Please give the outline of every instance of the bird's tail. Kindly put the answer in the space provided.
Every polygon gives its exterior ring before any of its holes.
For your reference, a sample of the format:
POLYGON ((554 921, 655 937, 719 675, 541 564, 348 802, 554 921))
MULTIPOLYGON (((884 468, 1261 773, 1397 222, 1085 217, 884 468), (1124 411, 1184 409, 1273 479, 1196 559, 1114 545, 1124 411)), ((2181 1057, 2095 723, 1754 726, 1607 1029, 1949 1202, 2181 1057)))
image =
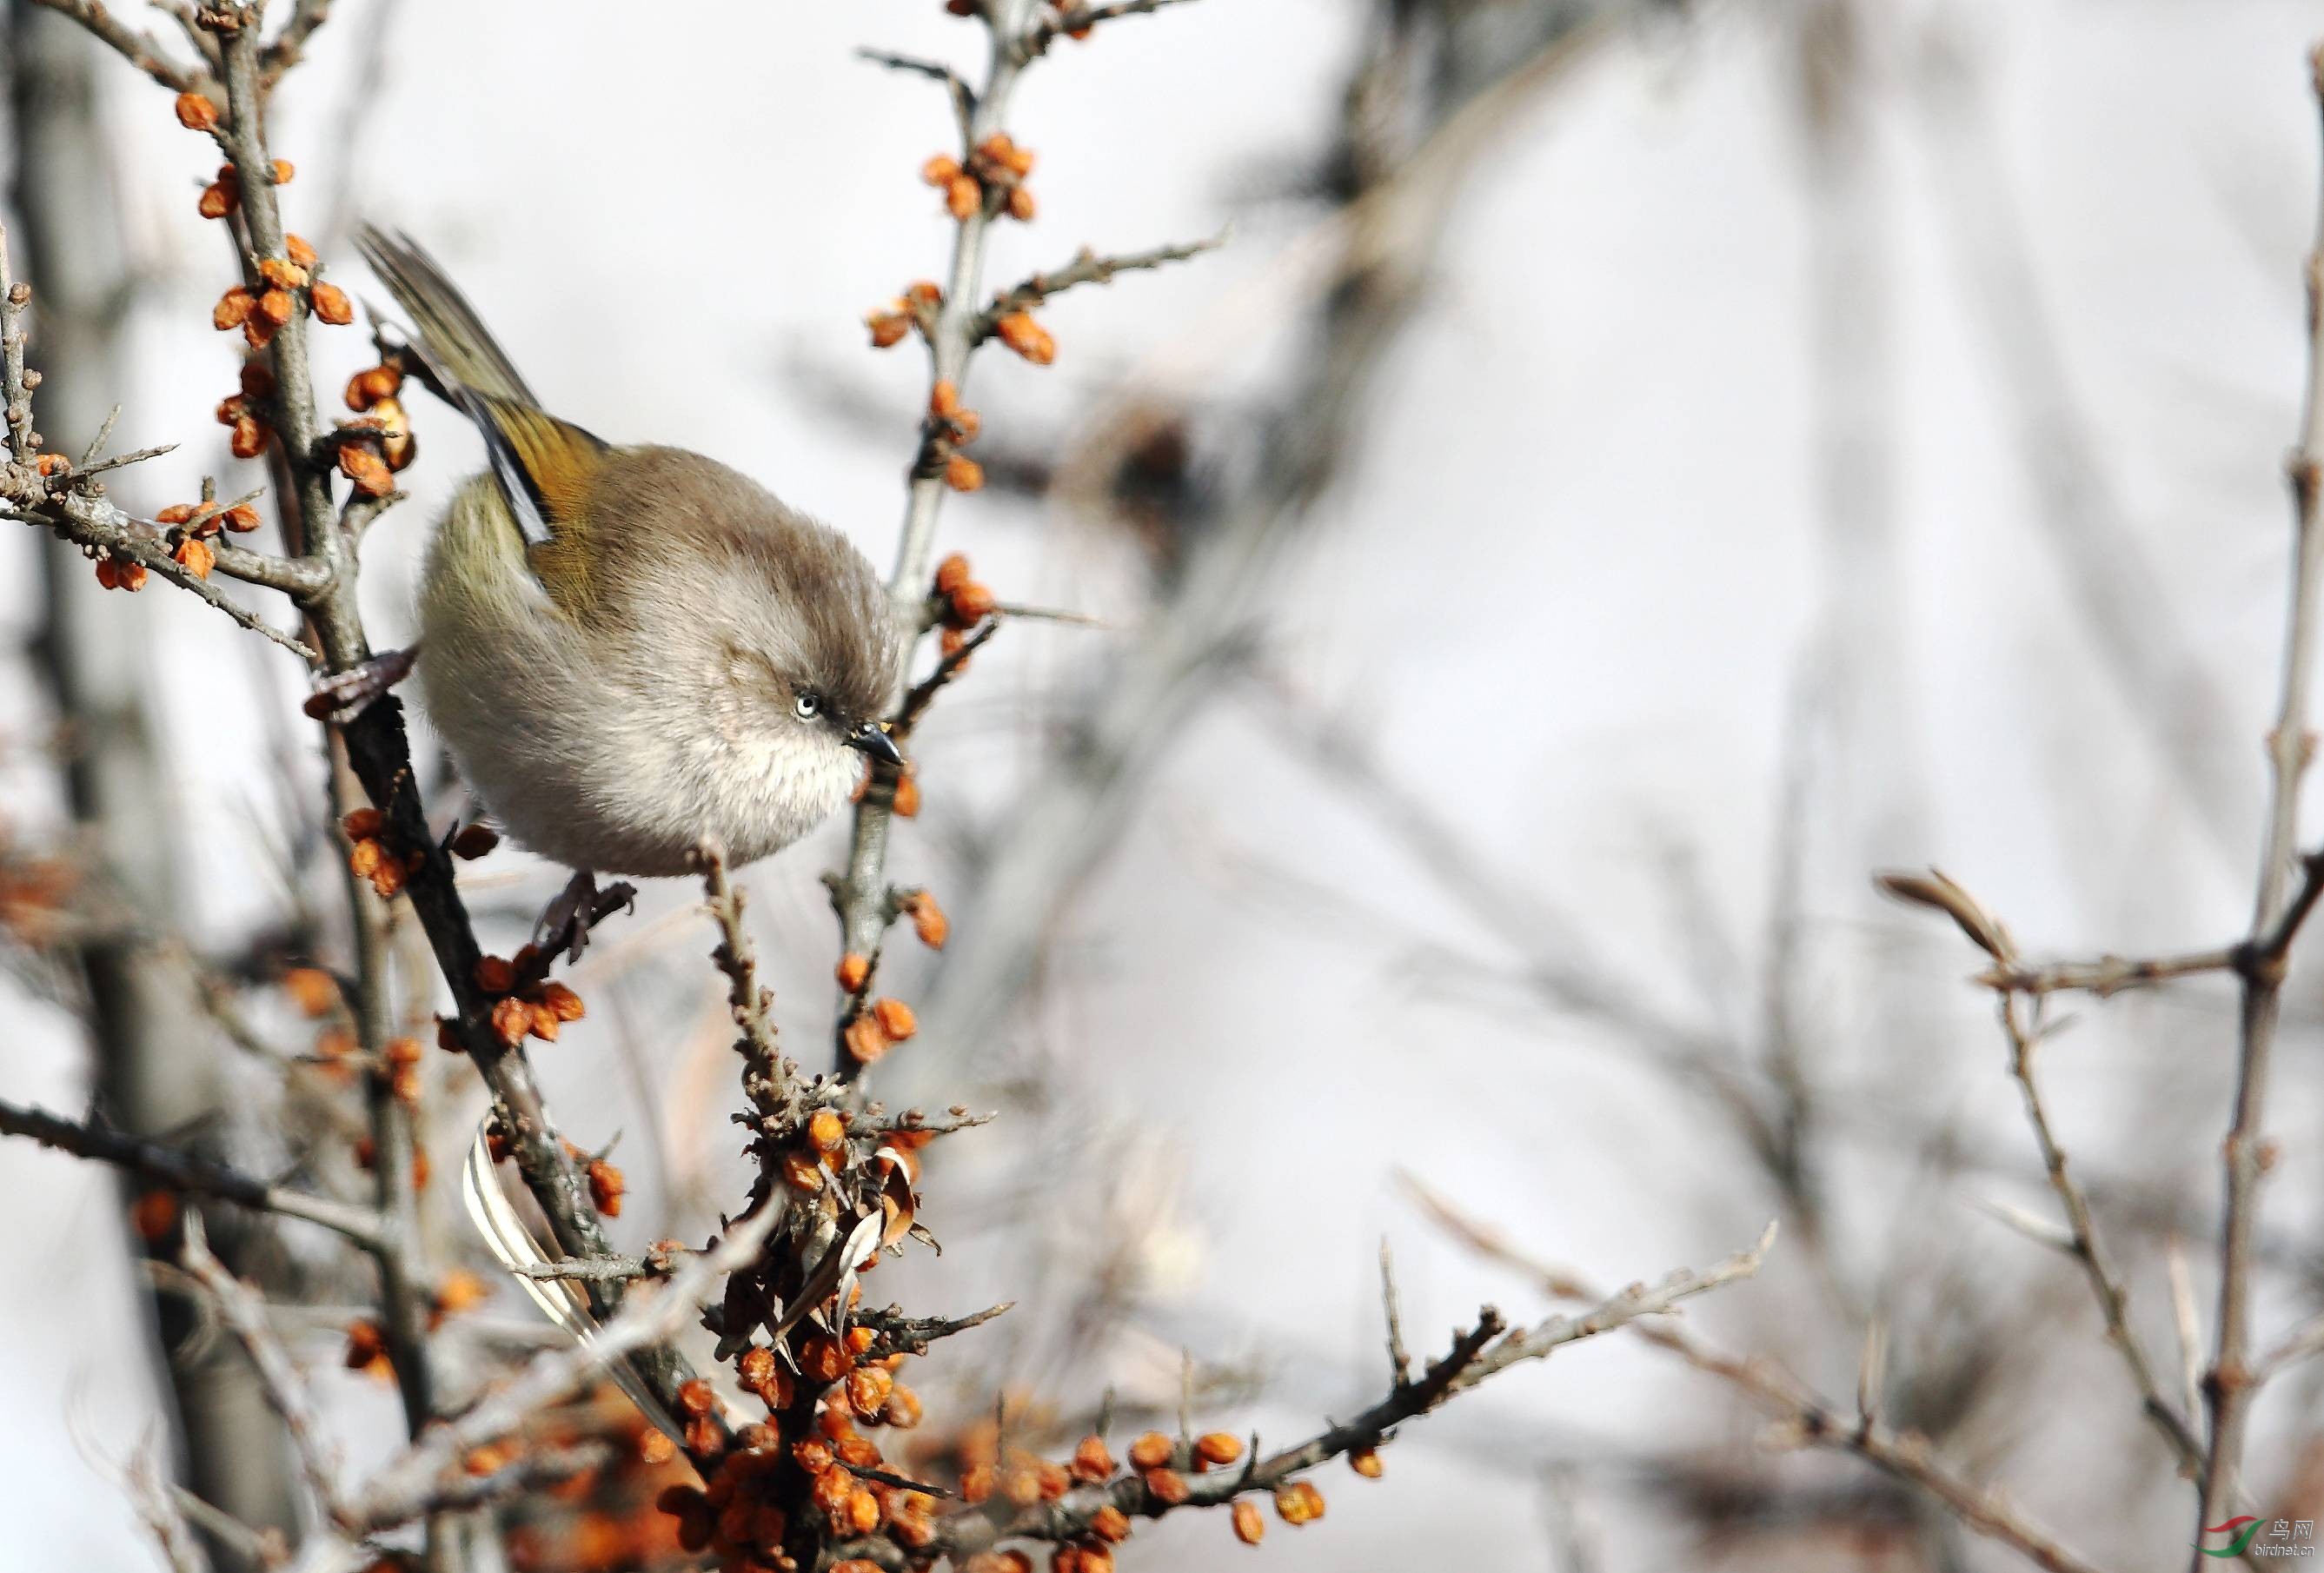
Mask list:
MULTIPOLYGON (((540 1279, 520 1269, 545 1265, 563 1258, 546 1250, 510 1202, 496 1173, 484 1127, 481 1124, 463 1169, 462 1197, 474 1223, 493 1254, 549 1318, 584 1346, 595 1338, 599 1326, 581 1287, 571 1279, 540 1279)), ((609 1375, 650 1423, 683 1446, 682 1428, 623 1359, 610 1365, 609 1375)))
POLYGON ((366 225, 356 237, 357 249, 407 315, 420 336, 416 346, 430 371, 439 379, 483 395, 537 408, 540 403, 471 305, 424 249, 406 235, 392 235, 366 225))

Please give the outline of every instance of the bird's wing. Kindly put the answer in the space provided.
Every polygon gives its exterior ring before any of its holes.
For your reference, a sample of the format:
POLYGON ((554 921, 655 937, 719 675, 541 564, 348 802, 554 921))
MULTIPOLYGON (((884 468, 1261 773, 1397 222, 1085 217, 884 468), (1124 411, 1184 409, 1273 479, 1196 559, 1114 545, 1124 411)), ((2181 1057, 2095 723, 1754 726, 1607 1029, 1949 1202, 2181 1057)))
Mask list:
MULTIPOLYGON (((580 1287, 570 1279, 540 1280, 518 1269, 558 1260, 545 1250, 509 1201, 495 1172, 484 1126, 480 1125, 463 1169, 462 1196, 472 1219, 489 1249, 549 1317, 585 1347, 595 1337, 599 1326, 580 1287)), ((608 1373, 650 1422, 683 1446, 683 1430, 624 1359, 610 1364, 608 1373)))
POLYGON ((467 416, 484 439, 492 469, 528 550, 528 562, 559 608, 576 614, 591 600, 586 501, 610 449, 600 438, 543 410, 509 359, 461 293, 415 241, 365 226, 356 242, 367 262, 411 319, 424 381, 467 416))

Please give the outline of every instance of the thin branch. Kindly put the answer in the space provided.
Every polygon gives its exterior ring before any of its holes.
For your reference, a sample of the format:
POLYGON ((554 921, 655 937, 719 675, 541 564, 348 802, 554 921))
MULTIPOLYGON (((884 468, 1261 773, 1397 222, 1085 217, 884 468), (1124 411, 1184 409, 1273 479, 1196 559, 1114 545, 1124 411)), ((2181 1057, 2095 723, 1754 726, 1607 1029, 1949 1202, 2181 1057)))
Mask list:
MULTIPOLYGON (((2238 1074, 2233 1118, 2224 1145, 2226 1184, 2216 1344, 2205 1386, 2211 1407, 2210 1447, 2198 1529, 2226 1518, 2237 1496, 2245 1437, 2256 1384, 2250 1364, 2252 1280, 2265 1156, 2264 1126, 2283 968, 2280 959, 2245 969, 2238 1074)), ((2270 809, 2261 858, 2250 943, 2259 948, 2293 911, 2286 883, 2298 845, 2299 788, 2315 744, 2309 730, 2319 584, 2324 584, 2324 202, 2320 202, 2317 241, 2307 265, 2309 379, 2300 446, 2287 466, 2294 505, 2294 540, 2278 709, 2268 743, 2271 769, 2270 809)), ((2310 55, 2312 88, 2324 109, 2324 47, 2310 55)), ((2200 1549, 2190 1566, 2205 1565, 2200 1549)))
POLYGON ((1680 1270, 1653 1286, 1636 1284, 1577 1317, 1555 1316, 1530 1329, 1509 1329, 1491 1307, 1481 1309, 1477 1327, 1457 1335, 1447 1352, 1428 1364, 1416 1381, 1397 1380, 1379 1403, 1296 1445, 1260 1458, 1255 1451, 1246 1466, 1185 1478, 1185 1492, 1166 1501, 1136 1474, 1102 1486, 1087 1486, 1006 1517, 964 1516, 945 1522, 936 1544, 959 1559, 1004 1539, 1067 1541, 1087 1535, 1093 1517, 1109 1506, 1123 1513, 1157 1517, 1180 1507, 1213 1507, 1249 1494, 1274 1491, 1319 1463, 1377 1445, 1400 1426, 1514 1365, 1547 1357, 1557 1349, 1674 1309, 1680 1302, 1756 1274, 1775 1237, 1773 1225, 1754 1246, 1700 1273, 1680 1270))
POLYGON ((1014 313, 1028 310, 1071 289, 1086 284, 1106 284, 1120 272, 1155 270, 1222 247, 1231 237, 1231 230, 1225 230, 1206 240, 1159 246, 1141 253, 1103 256, 1084 246, 1066 266, 1053 272, 1038 272, 1010 290, 999 293, 973 327, 973 342, 980 345, 995 335, 1001 319, 1014 313))
POLYGON ((304 59, 304 49, 315 32, 327 20, 332 0, 295 0, 291 16, 275 40, 262 51, 260 80, 269 93, 288 71, 304 59))
POLYGON ((1411 1360, 1403 1329, 1390 1246, 1383 1237, 1379 1257, 1382 1302, 1391 1381, 1399 1386, 1408 1380, 1411 1360))
POLYGON ((925 1355, 934 1343, 982 1326, 1013 1309, 1016 1302, 1004 1302, 957 1319, 908 1317, 895 1308, 853 1315, 852 1324, 870 1329, 876 1338, 868 1357, 883 1358, 892 1354, 925 1355))
POLYGON ((181 93, 212 86, 201 73, 180 66, 169 59, 150 33, 134 31, 114 17, 106 6, 97 0, 32 0, 36 4, 72 19, 153 80, 174 92, 181 93))
POLYGON ((998 632, 1001 620, 996 616, 988 619, 953 651, 943 657, 930 675, 908 692, 891 720, 890 731, 897 739, 908 739, 929 709, 937 695, 956 677, 975 652, 998 632))
POLYGON ((1997 997, 2000 1020, 2011 1046, 2011 1073, 2018 1084, 2048 1180, 2064 1211, 2070 1233, 2069 1252, 2080 1264, 2103 1316, 2107 1341, 2119 1352, 2138 1394, 2144 1412, 2176 1455, 2181 1468, 2197 1476, 2204 1467, 2204 1449, 2188 1420, 2163 1395, 2155 1370, 2129 1320, 2127 1293, 2106 1264, 2086 1195, 2069 1172, 2066 1155, 2055 1136, 2034 1075, 2034 1056, 2042 1036, 2037 1024, 2031 1028, 2020 1019, 2015 998, 2005 991, 1997 997))
POLYGON ((926 76, 945 86, 953 106, 958 127, 965 143, 976 115, 977 95, 956 71, 939 61, 867 48, 858 50, 858 57, 892 69, 926 76))
POLYGON ((158 1442, 148 1440, 128 1465, 124 1476, 129 1496, 172 1573, 212 1573, 212 1564, 194 1534, 178 1498, 171 1493, 158 1442))
POLYGON ((487 1394, 460 1418, 434 1429, 380 1469, 351 1504, 348 1522, 367 1533, 421 1516, 446 1500, 447 1481, 456 1481, 462 1461, 472 1449, 514 1432, 539 1412, 577 1391, 614 1361, 667 1340, 717 1291, 728 1274, 751 1266, 786 1210, 777 1200, 732 1228, 715 1247, 687 1259, 666 1284, 630 1294, 618 1316, 587 1343, 538 1358, 514 1380, 487 1394))
MULTIPOLYGON (((1894 1478, 1932 1495, 1970 1530, 2010 1545, 2049 1573, 2099 1573, 2095 1565, 2060 1543, 1993 1488, 1974 1486, 1954 1475, 1933 1458, 1927 1438, 1886 1426, 1869 1415, 1843 1415, 1768 1360, 1731 1357, 1700 1339, 1682 1324, 1665 1318, 1633 1319, 1638 1336, 1729 1383, 1775 1419, 1778 1429, 1770 1440, 1781 1444, 1816 1447, 1851 1453, 1894 1478)), ((1414 1184, 1439 1217, 1453 1223, 1455 1235, 1489 1258, 1526 1274, 1554 1298, 1594 1298, 1597 1292, 1564 1270, 1541 1263, 1508 1245, 1496 1230, 1470 1221, 1444 1200, 1414 1184)))
POLYGON ((318 1503, 335 1523, 346 1522, 335 1476, 335 1461, 329 1455, 298 1372, 272 1330, 263 1299, 226 1268, 208 1246, 198 1212, 186 1218, 183 1265, 211 1295, 226 1323, 247 1351, 269 1402, 284 1423, 305 1478, 318 1503))
POLYGON ((643 1258, 618 1256, 599 1258, 568 1259, 540 1264, 507 1264, 509 1272, 540 1281, 576 1281, 618 1282, 648 1276, 652 1270, 643 1258))
POLYGON ((1049 7, 1047 13, 1025 41, 1024 48, 1034 55, 1045 51, 1056 37, 1079 35, 1100 24, 1129 15, 1148 14, 1186 0, 1114 0, 1111 3, 1099 5, 1076 4, 1049 7))
POLYGON ((373 1211, 271 1184, 221 1164, 97 1126, 78 1124, 37 1108, 0 1101, 0 1134, 30 1137, 43 1145, 122 1168, 179 1193, 216 1198, 252 1210, 302 1219, 331 1229, 368 1248, 382 1238, 382 1219, 373 1211))

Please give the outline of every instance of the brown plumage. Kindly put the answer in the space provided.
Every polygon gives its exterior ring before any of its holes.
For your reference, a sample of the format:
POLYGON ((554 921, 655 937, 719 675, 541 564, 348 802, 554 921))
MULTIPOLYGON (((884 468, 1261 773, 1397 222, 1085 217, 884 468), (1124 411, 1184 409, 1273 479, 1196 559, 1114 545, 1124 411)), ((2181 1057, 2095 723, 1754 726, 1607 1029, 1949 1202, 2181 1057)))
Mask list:
POLYGON ((853 750, 894 755, 878 721, 895 685, 901 648, 887 597, 872 566, 847 540, 718 461, 677 448, 612 446, 544 410, 467 303, 415 244, 365 231, 362 250, 412 321, 426 380, 474 421, 486 444, 491 466, 461 486, 433 542, 422 580, 420 679, 428 710, 484 801, 519 841, 577 869, 648 875, 684 873, 692 846, 711 836, 744 861, 786 846, 844 801, 862 767, 853 750))

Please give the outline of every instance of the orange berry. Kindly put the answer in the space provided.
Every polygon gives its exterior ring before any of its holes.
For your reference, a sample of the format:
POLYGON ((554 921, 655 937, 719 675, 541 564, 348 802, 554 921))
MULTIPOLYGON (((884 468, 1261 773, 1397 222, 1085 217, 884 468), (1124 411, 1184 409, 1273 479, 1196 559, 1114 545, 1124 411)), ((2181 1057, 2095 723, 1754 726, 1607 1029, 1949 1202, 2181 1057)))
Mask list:
POLYGON ((957 220, 965 222, 980 211, 982 204, 982 189, 973 178, 962 174, 953 178, 946 185, 946 209, 957 220))
POLYGON ((856 1534, 869 1534, 878 1528, 882 1515, 877 1497, 868 1489, 857 1487, 848 1498, 844 1526, 856 1534))
POLYGON ((294 1005, 306 1017, 314 1018, 326 1015, 337 1005, 339 998, 338 985, 329 973, 318 968, 297 967, 286 970, 278 980, 294 1005))
POLYGON ((313 284, 309 293, 315 315, 324 323, 336 326, 348 325, 354 320, 351 302, 344 291, 335 285, 324 282, 313 284))
POLYGON ((1159 1431, 1150 1430, 1135 1439, 1129 1450, 1129 1459, 1133 1467, 1141 1470, 1151 1470, 1167 1467, 1176 1449, 1170 1439, 1159 1431))
POLYGON ((1194 1453, 1199 1467, 1222 1466, 1233 1463, 1242 1456, 1243 1443, 1240 1438, 1227 1432, 1210 1432, 1198 1437, 1194 1444, 1194 1453))
POLYGON ((1130 1537, 1131 1526, 1126 1514, 1111 1504, 1106 1504, 1092 1515, 1090 1525, 1092 1532, 1104 1541, 1119 1543, 1130 1537))
POLYGON ((279 327, 289 321, 295 309, 294 299, 288 290, 279 287, 267 289, 258 299, 256 309, 258 315, 263 317, 270 323, 279 327))
POLYGON ((809 1120, 807 1132, 810 1142, 819 1150, 828 1153, 843 1145, 845 1136, 844 1120, 835 1111, 826 1108, 816 1111, 809 1120))
POLYGON ((929 402, 929 413, 935 419, 948 419, 962 409, 956 386, 949 380, 940 379, 933 384, 929 402))
POLYGON ((1142 1478, 1148 1493, 1158 1502, 1169 1507, 1183 1504, 1191 1496, 1191 1488, 1184 1476, 1174 1470, 1166 1467, 1145 1470, 1142 1478))
POLYGON ((946 485, 956 492, 968 492, 980 490, 984 483, 984 473, 982 465, 965 455, 955 454, 947 460, 942 475, 946 485))
POLYGON ((902 341, 913 328, 913 317, 900 309, 874 310, 865 316, 864 322, 870 333, 872 345, 876 349, 889 348, 902 341))
POLYGON ((921 166, 920 176, 925 184, 938 188, 946 188, 964 172, 957 160, 948 155, 940 154, 930 158, 921 166))
POLYGON ((848 952, 841 958, 835 970, 836 980, 844 990, 851 994, 860 992, 868 981, 871 970, 870 959, 859 953, 848 952))
POLYGON ((207 132, 217 125, 220 116, 218 107, 213 101, 199 93, 188 91, 179 95, 174 103, 176 116, 180 124, 188 129, 207 132))
POLYGON ((305 286, 309 281, 306 269, 287 259, 261 258, 257 263, 258 272, 271 284, 281 289, 294 289, 305 286))
MULTIPOLYGON (((235 458, 254 458, 264 451, 270 428, 255 419, 245 417, 234 422, 229 447, 235 458)), ((230 514, 244 511, 228 511, 230 514)))
POLYGON ((393 490, 393 477, 387 464, 368 447, 357 443, 346 443, 337 451, 337 468, 362 492, 372 496, 383 496, 393 490))
POLYGON ((290 183, 295 174, 295 167, 289 161, 274 160, 271 165, 272 184, 279 187, 290 183))
POLYGON ((1069 1467, 1075 1477, 1086 1483, 1099 1483, 1110 1478, 1118 1466, 1100 1437, 1091 1434, 1081 1439, 1072 1457, 1069 1467))
POLYGON ((256 510, 246 504, 239 504, 226 510, 217 521, 226 530, 235 533, 246 533, 259 529, 260 521, 256 510))
POLYGON ((871 1365, 859 1367, 847 1377, 847 1393, 850 1403, 858 1415, 868 1417, 875 1416, 882 1410, 893 1387, 893 1375, 881 1366, 871 1365))
POLYGON ((238 198, 235 187, 221 180, 205 188, 198 202, 198 212, 203 218, 218 219, 225 217, 237 205, 238 198))
POLYGON ((454 1269, 444 1275, 433 1296, 434 1306, 439 1313, 449 1315, 464 1312, 485 1302, 490 1297, 490 1288, 480 1275, 464 1269, 454 1269))
POLYGON ((798 1363, 801 1373, 815 1381, 827 1385, 840 1381, 846 1375, 853 1362, 844 1347, 835 1338, 818 1337, 809 1340, 801 1352, 798 1363))
POLYGON ((254 349, 263 348, 270 343, 278 330, 278 324, 265 316, 263 312, 254 311, 241 326, 246 343, 254 349))
POLYGON ((216 553, 204 540, 189 537, 178 544, 172 554, 174 560, 198 578, 206 579, 216 563, 216 553))
POLYGON ((1378 1450, 1373 1448, 1361 1448, 1352 1450, 1348 1457, 1351 1468, 1360 1476, 1372 1479, 1380 1478, 1383 1473, 1383 1465, 1378 1450))
POLYGON ((302 269, 311 269, 318 259, 313 246, 302 237, 294 233, 285 233, 285 249, 290 261, 302 269))
POLYGON ((917 817, 921 806, 921 794, 916 777, 908 772, 898 781, 894 791, 892 811, 899 817, 908 819, 917 817))
POLYGON ((1030 222, 1037 214, 1037 203, 1029 189, 1020 185, 1010 189, 1007 202, 1007 210, 1010 216, 1020 222, 1030 222))
POLYGON ((1257 1504, 1247 1497, 1235 1502, 1231 1513, 1233 1532, 1239 1540, 1249 1545, 1258 1545, 1263 1538, 1265 1531, 1264 1518, 1257 1504))
POLYGON ((582 1019, 586 1014, 586 1007, 579 996, 568 987, 559 982, 550 981, 540 985, 540 1003, 548 1007, 559 1021, 571 1021, 582 1019))
POLYGON ((954 553, 946 557, 937 566, 934 580, 934 591, 940 595, 949 596, 973 578, 970 562, 964 554, 954 553))
POLYGON ((1300 1480, 1283 1486, 1276 1492, 1275 1501, 1278 1516, 1288 1524, 1298 1527, 1324 1516, 1325 1504, 1321 1493, 1309 1481, 1300 1480))
POLYGON ((512 997, 504 997, 494 1003, 490 1017, 494 1035, 505 1047, 514 1048, 521 1044, 530 1029, 530 1009, 526 1001, 512 997))
POLYGON ((240 326, 247 319, 256 304, 256 300, 246 288, 237 285, 226 291, 213 308, 213 327, 219 331, 227 331, 240 326))
POLYGON ((166 1238, 176 1225, 180 1210, 176 1197, 171 1192, 157 1190, 144 1192, 136 1199, 130 1209, 130 1222, 139 1237, 149 1244, 156 1244, 166 1238))
POLYGON ((99 560, 96 566, 96 575, 103 587, 134 593, 143 589, 149 572, 143 565, 128 559, 107 557, 99 560))
POLYGON ((923 890, 910 898, 906 908, 913 921, 917 937, 930 949, 942 949, 948 936, 949 929, 948 918, 934 896, 923 890))
POLYGON ((622 1210, 622 1200, 625 1189, 625 1178, 620 1169, 602 1159, 589 1164, 586 1173, 594 1203, 598 1212, 606 1217, 618 1217, 622 1210))
POLYGON ((1053 336, 1026 311, 1006 313, 994 325, 995 333, 1008 347, 1032 363, 1042 365, 1052 364, 1056 357, 1056 344, 1053 336))
POLYGON ((900 1430, 913 1429, 920 1423, 924 1413, 923 1405, 917 1394, 908 1387, 898 1383, 891 1390, 881 1417, 889 1426, 900 1430))
POLYGON ((515 972, 512 963, 506 959, 494 955, 486 955, 478 960, 472 970, 472 979, 477 988, 484 993, 494 995, 506 995, 515 985, 515 972))
POLYGON ((868 1065, 884 1055, 891 1043, 875 1015, 866 1013, 851 1021, 844 1032, 844 1045, 858 1063, 868 1065))
POLYGON ((785 1182, 795 1189, 811 1195, 819 1191, 823 1183, 821 1171, 815 1159, 803 1153, 793 1151, 782 1154, 780 1166, 785 1182))
POLYGON ((917 1018, 909 1006, 898 999, 883 997, 873 1003, 872 1011, 889 1039, 899 1043, 908 1040, 917 1033, 917 1018))

